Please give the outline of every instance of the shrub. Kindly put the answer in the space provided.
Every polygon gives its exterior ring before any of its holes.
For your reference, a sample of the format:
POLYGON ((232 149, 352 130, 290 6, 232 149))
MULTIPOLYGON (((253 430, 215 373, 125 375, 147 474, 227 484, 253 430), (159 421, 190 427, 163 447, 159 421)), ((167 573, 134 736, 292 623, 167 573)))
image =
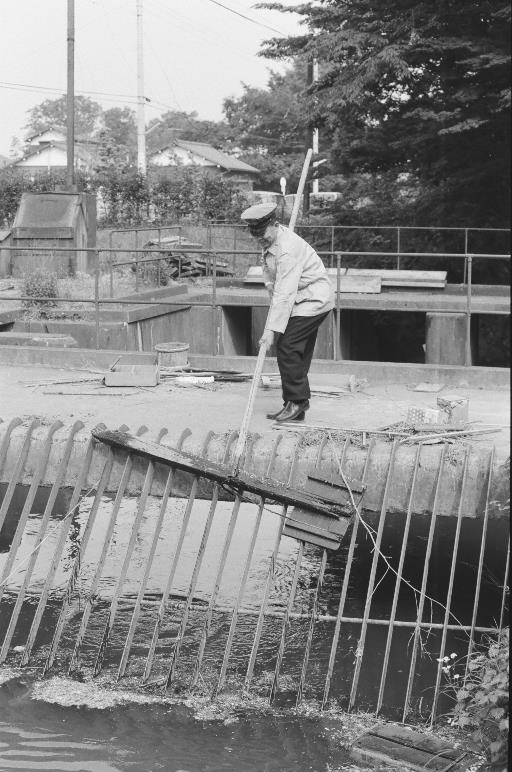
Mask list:
POLYGON ((28 296, 33 299, 23 301, 25 307, 38 309, 52 307, 56 306, 56 302, 50 299, 58 297, 58 287, 57 278, 55 274, 39 271, 35 271, 24 277, 22 292, 23 296, 28 296))
POLYGON ((509 630, 504 628, 496 637, 488 637, 482 650, 472 653, 467 662, 467 675, 463 681, 461 675, 453 672, 455 667, 447 663, 443 669, 448 676, 453 689, 456 702, 449 721, 450 725, 470 730, 472 738, 486 754, 488 761, 494 769, 507 769, 508 734, 509 720, 508 714, 509 648, 509 630))

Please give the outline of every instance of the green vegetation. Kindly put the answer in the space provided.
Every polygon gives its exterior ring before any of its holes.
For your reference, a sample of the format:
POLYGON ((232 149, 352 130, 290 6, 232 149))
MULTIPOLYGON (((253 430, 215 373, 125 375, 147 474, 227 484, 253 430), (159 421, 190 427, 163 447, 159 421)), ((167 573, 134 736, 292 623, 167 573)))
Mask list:
POLYGON ((484 645, 470 655, 466 662, 461 663, 446 656, 443 669, 449 681, 449 691, 455 699, 456 703, 449 719, 450 725, 470 732, 471 739, 485 754, 490 765, 496 770, 506 770, 507 764, 509 718, 509 629, 502 629, 497 636, 486 638, 484 645), (465 676, 458 672, 461 666, 467 669, 465 676))
POLYGON ((25 307, 37 311, 55 306, 56 302, 52 299, 58 297, 58 285, 56 275, 48 272, 35 270, 23 278, 22 295, 32 298, 24 301, 25 307))

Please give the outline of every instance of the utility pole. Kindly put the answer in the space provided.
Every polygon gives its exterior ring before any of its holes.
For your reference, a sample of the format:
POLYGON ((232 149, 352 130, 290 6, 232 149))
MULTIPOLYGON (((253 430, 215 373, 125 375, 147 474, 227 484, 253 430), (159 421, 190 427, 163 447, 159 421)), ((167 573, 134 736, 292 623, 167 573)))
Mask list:
POLYGON ((73 192, 76 190, 75 183, 74 153, 75 140, 74 101, 74 44, 75 40, 74 7, 74 0, 67 0, 67 103, 66 101, 67 148, 66 186, 69 192, 73 192))
MULTIPOLYGON (((310 180, 307 180, 304 187, 303 202, 303 216, 305 217, 309 214, 310 204, 310 180)), ((308 150, 312 149, 313 141, 313 129, 309 123, 306 127, 305 136, 305 147, 304 151, 307 155, 308 150)), ((313 61, 308 59, 306 67, 306 87, 309 88, 313 81, 313 61)))
POLYGON ((141 174, 146 174, 146 148, 145 139, 144 92, 143 55, 143 0, 136 0, 137 30, 137 163, 138 169, 141 174))
MULTIPOLYGON (((316 127, 313 129, 312 142, 313 158, 317 157, 319 152, 319 131, 316 127)), ((318 61, 315 59, 312 66, 312 80, 315 84, 318 80, 319 74, 319 70, 318 61)), ((319 192, 319 180, 314 177, 312 185, 312 190, 311 192, 315 194, 319 192)))

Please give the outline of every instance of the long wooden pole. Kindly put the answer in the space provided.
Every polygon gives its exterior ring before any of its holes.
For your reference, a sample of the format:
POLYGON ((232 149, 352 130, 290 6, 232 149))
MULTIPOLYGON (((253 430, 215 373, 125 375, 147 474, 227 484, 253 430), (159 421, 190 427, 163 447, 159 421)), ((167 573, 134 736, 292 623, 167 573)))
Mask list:
POLYGON ((74 104, 74 45, 75 43, 74 0, 68 0, 67 5, 67 98, 66 102, 67 124, 67 155, 66 182, 68 191, 74 191, 75 182, 74 159, 74 141, 75 127, 74 104))
MULTIPOLYGON (((264 342, 260 347, 251 384, 249 396, 233 457, 233 475, 237 477, 240 467, 240 462, 245 446, 249 425, 253 410, 256 393, 261 377, 267 350, 267 346, 264 342)), ((304 163, 288 227, 294 232, 297 219, 312 154, 312 149, 308 149, 304 163)))

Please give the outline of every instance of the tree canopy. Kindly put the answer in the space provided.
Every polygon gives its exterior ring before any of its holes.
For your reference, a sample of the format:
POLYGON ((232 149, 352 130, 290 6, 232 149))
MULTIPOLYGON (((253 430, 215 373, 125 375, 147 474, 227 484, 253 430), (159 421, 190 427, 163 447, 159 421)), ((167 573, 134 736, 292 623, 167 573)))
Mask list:
MULTIPOLYGON (((66 126, 67 114, 67 97, 64 95, 56 99, 47 99, 29 110, 27 123, 25 127, 32 135, 49 128, 62 127, 66 126)), ((101 105, 87 97, 79 95, 74 98, 75 124, 75 130, 76 134, 90 135, 96 127, 98 120, 102 113, 101 105)))
POLYGON ((298 57, 284 73, 270 72, 266 88, 257 88, 244 84, 241 97, 224 99, 223 111, 231 131, 233 144, 239 149, 240 157, 260 170, 259 184, 262 188, 279 192, 279 181, 281 176, 286 176, 290 190, 297 184, 303 162, 306 130, 308 126, 308 117, 306 97, 306 62, 298 57))
POLYGON ((147 144, 148 152, 153 152, 166 146, 174 139, 183 139, 191 141, 207 142, 221 148, 229 139, 229 128, 225 123, 199 119, 196 112, 188 113, 184 111, 168 111, 161 116, 150 121, 147 130, 147 144))
POLYGON ((271 2, 260 6, 301 14, 309 31, 300 36, 266 41, 261 54, 276 59, 305 55, 320 62, 320 78, 314 89, 309 89, 308 112, 318 124, 332 131, 331 161, 338 172, 406 172, 419 178, 423 193, 417 204, 418 215, 441 224, 506 224, 509 217, 509 125, 510 5, 500 0, 382 0, 321 0, 292 7, 271 2))

